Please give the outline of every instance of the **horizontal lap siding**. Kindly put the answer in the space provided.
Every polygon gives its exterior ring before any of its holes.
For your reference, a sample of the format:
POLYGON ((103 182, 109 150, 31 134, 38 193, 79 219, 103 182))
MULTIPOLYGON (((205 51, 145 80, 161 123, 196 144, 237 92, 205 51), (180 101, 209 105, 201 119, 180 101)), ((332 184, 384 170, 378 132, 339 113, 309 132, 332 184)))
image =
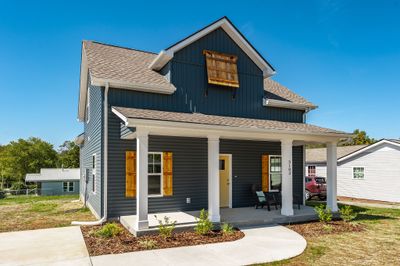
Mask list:
POLYGON ((103 89, 100 87, 90 86, 90 118, 89 123, 84 122, 84 143, 80 150, 81 154, 81 177, 85 175, 85 169, 89 169, 89 180, 86 191, 85 190, 86 185, 83 177, 81 178, 80 195, 84 195, 86 192, 86 197, 88 202, 92 207, 98 216, 102 216, 102 196, 103 160, 102 156, 103 144, 103 89), (92 174, 92 155, 96 153, 96 185, 96 193, 92 192, 93 181, 92 174))
POLYGON ((232 203, 233 207, 244 207, 254 205, 254 197, 252 194, 251 189, 252 185, 261 185, 261 158, 262 154, 277 155, 281 155, 281 147, 279 142, 244 141, 240 140, 226 140, 224 139, 220 141, 220 153, 225 154, 232 154, 232 203))
MULTIPOLYGON (((207 139, 173 137, 149 136, 149 152, 156 152, 169 151, 173 152, 173 196, 157 198, 149 198, 149 212, 174 211, 183 211, 196 210, 207 207, 207 139), (191 198, 191 204, 186 204, 186 198, 191 198)), ((135 140, 122 140, 118 137, 120 133, 120 121, 114 114, 110 113, 109 126, 109 133, 108 200, 108 213, 109 217, 117 217, 123 215, 131 215, 136 213, 136 201, 134 198, 125 198, 125 151, 130 150, 136 150, 136 144, 135 140)))

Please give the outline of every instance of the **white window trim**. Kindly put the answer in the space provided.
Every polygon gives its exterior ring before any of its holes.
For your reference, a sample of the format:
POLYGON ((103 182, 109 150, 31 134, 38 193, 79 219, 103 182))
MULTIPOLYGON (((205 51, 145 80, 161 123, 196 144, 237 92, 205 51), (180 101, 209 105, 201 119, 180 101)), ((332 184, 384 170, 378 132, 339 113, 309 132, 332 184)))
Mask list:
POLYGON ((365 166, 353 166, 352 169, 352 179, 355 180, 365 180, 366 171, 365 170, 365 166), (356 168, 363 168, 363 178, 355 178, 354 175, 354 169, 356 168))
MULTIPOLYGON (((148 198, 157 198, 165 196, 163 194, 163 152, 148 152, 148 154, 160 154, 161 158, 161 163, 160 182, 160 194, 148 194, 148 198)), ((149 174, 148 172, 148 178, 149 176, 150 175, 159 175, 157 174, 149 174)))
POLYGON ((308 165, 307 168, 307 176, 310 176, 309 169, 309 167, 314 167, 315 172, 314 173, 315 178, 317 176, 316 173, 316 165, 308 165))
POLYGON ((88 91, 86 101, 87 101, 86 106, 86 123, 89 123, 90 119, 90 86, 88 86, 88 91))
MULTIPOLYGON (((282 158, 282 156, 280 155, 269 155, 269 159, 268 166, 269 166, 268 173, 269 176, 268 177, 269 184, 268 185, 269 190, 267 191, 272 192, 279 192, 279 190, 275 189, 271 189, 271 157, 278 157, 282 158)), ((281 185, 282 183, 282 164, 281 165, 281 185)), ((282 159, 281 158, 281 163, 282 163, 282 159)))
POLYGON ((96 194, 97 190, 95 181, 97 181, 97 170, 96 172, 97 166, 97 158, 96 153, 94 153, 91 158, 92 158, 91 162, 92 170, 92 188, 91 190, 92 194, 96 194), (94 167, 93 164, 93 156, 94 158, 94 167))
POLYGON ((63 192, 74 192, 74 182, 70 181, 63 181, 62 185, 63 187, 63 192), (67 185, 67 189, 65 191, 64 188, 64 183, 68 184, 67 185), (69 187, 72 187, 72 191, 68 190, 71 188, 69 187))

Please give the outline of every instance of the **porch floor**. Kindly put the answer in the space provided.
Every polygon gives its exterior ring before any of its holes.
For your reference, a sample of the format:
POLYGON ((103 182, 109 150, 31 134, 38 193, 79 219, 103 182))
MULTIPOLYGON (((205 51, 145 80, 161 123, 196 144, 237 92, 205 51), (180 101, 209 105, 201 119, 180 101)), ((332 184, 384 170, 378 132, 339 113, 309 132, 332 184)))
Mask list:
MULTIPOLYGON (((262 225, 295 223, 316 220, 317 218, 313 208, 301 205, 300 209, 294 206, 294 216, 285 216, 280 214, 280 209, 276 210, 273 207, 270 212, 266 208, 262 209, 255 209, 254 207, 234 208, 220 208, 221 223, 226 222, 238 227, 262 225)), ((133 228, 136 221, 136 215, 122 216, 120 218, 121 224, 129 230, 133 235, 140 235, 154 233, 158 232, 158 220, 163 220, 165 216, 169 217, 171 221, 176 221, 176 231, 188 230, 192 228, 196 225, 196 220, 199 216, 200 211, 189 211, 187 212, 180 211, 176 212, 171 212, 153 213, 148 215, 149 227, 148 229, 137 231, 133 228)))

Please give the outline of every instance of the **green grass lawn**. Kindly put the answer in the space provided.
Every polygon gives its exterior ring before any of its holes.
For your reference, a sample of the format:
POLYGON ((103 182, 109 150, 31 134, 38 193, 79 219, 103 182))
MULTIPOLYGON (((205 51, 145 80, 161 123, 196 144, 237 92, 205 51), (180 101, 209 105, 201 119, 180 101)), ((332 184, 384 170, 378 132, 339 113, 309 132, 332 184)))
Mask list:
POLYGON ((25 230, 48 228, 66 226, 70 225, 72 220, 87 221, 94 220, 95 218, 91 213, 89 209, 83 207, 77 195, 68 195, 64 196, 10 196, 4 199, 0 199, 0 232, 5 232, 25 230))
POLYGON ((304 253, 297 257, 287 260, 263 265, 400 265, 400 210, 396 209, 361 207, 352 207, 359 214, 354 222, 364 225, 366 229, 361 232, 342 233, 318 236, 316 237, 306 237, 308 245, 304 253))

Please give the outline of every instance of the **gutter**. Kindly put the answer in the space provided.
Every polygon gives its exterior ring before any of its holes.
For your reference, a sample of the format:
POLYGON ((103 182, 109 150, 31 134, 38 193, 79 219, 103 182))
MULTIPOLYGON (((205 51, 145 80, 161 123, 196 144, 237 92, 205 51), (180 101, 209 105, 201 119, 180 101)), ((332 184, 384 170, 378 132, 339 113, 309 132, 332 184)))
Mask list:
POLYGON ((108 99, 109 83, 107 82, 105 83, 104 98, 104 137, 105 135, 104 141, 104 145, 103 150, 104 148, 103 157, 104 167, 103 172, 104 170, 103 177, 104 182, 103 191, 103 217, 100 219, 96 221, 89 222, 79 221, 72 221, 71 224, 74 225, 100 225, 104 223, 107 219, 108 207, 108 151, 108 99))

